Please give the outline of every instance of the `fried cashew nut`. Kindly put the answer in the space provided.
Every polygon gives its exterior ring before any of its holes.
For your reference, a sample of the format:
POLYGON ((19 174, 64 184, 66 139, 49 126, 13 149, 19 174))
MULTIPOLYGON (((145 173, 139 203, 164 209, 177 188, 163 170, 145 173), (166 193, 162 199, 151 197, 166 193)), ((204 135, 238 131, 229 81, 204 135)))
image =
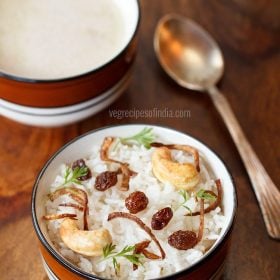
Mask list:
POLYGON ((108 230, 103 228, 89 231, 79 230, 76 221, 69 218, 66 218, 61 224, 59 232, 62 239, 66 246, 75 252, 81 254, 85 256, 101 256, 103 251, 103 247, 112 242, 111 236, 108 230))
POLYGON ((172 159, 171 152, 170 148, 162 146, 163 147, 156 148, 152 156, 152 166, 154 174, 160 182, 168 182, 174 185, 177 189, 181 189, 190 190, 198 184, 199 180, 199 171, 194 164, 190 163, 181 163, 177 162, 172 159))

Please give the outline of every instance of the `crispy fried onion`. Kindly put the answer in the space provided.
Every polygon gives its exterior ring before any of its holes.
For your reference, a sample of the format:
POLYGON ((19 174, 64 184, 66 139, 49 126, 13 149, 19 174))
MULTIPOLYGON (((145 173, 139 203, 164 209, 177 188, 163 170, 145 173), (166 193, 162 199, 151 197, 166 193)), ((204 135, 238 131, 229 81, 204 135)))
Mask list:
POLYGON ((204 228, 204 213, 205 215, 204 208, 204 199, 201 199, 200 202, 200 224, 198 233, 197 238, 197 242, 196 244, 200 242, 202 240, 204 228))
POLYGON ((157 245, 159 249, 161 254, 161 258, 164 259, 165 257, 165 253, 159 242, 149 227, 144 223, 138 217, 133 215, 129 213, 123 212, 112 212, 114 213, 110 213, 108 217, 108 221, 111 221, 112 219, 119 218, 124 218, 129 219, 133 221, 139 225, 151 238, 156 244, 157 245))
POLYGON ((54 220, 67 218, 76 219, 77 215, 76 214, 64 213, 62 214, 53 214, 45 215, 44 214, 43 219, 48 220, 54 220))
MULTIPOLYGON (((217 189, 217 194, 216 194, 212 191, 210 191, 206 190, 205 193, 208 193, 216 197, 215 201, 204 210, 205 215, 207 213, 208 213, 213 210, 217 208, 221 204, 222 192, 221 182, 220 179, 217 179, 215 182, 217 189)), ((200 211, 196 211, 198 212, 190 213, 189 213, 184 216, 195 216, 200 215, 200 211)))
POLYGON ((200 172, 199 158, 199 154, 197 150, 193 147, 188 145, 170 144, 164 144, 156 142, 152 142, 154 143, 151 143, 151 147, 159 148, 160 147, 165 147, 169 149, 180 150, 184 152, 188 153, 192 155, 194 159, 195 167, 198 172, 200 172))
MULTIPOLYGON (((63 195, 69 195, 72 199, 78 203, 79 204, 70 203, 60 204, 60 206, 71 207, 81 211, 83 211, 83 216, 84 230, 88 230, 88 223, 87 219, 88 209, 88 198, 87 193, 83 190, 78 188, 70 187, 65 187, 57 190, 49 194, 49 198, 52 202, 53 201, 57 198, 63 195)), ((46 215, 42 217, 47 220, 52 220, 47 217, 49 216, 53 216, 51 215, 46 215)), ((69 214, 59 214, 62 215, 68 215, 64 217, 69 217, 69 214)))
MULTIPOLYGON (((161 257, 151 252, 146 249, 149 245, 151 241, 152 240, 145 240, 141 242, 136 244, 135 245, 134 253, 137 254, 141 254, 141 253, 147 258, 153 260, 160 259, 161 257)), ((133 270, 134 270, 138 269, 138 265, 134 264, 133 265, 133 270)))
POLYGON ((122 175, 122 180, 120 188, 123 191, 127 191, 129 188, 129 183, 130 177, 137 175, 137 173, 131 170, 129 167, 128 163, 125 163, 112 159, 109 158, 109 150, 111 146, 115 139, 114 137, 105 137, 101 147, 100 156, 101 160, 113 163, 116 163, 120 165, 120 169, 119 169, 122 175))
POLYGON ((79 211, 83 211, 84 209, 84 207, 74 203, 62 203, 58 205, 60 206, 73 208, 79 211))

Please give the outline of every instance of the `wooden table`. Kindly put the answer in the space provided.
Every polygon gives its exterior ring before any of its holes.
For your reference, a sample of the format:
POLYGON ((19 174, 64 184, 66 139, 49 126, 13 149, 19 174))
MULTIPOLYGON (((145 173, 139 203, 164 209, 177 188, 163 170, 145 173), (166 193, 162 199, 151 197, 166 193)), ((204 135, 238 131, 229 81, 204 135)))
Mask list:
POLYGON ((156 23, 162 15, 171 12, 177 12, 196 20, 210 32, 221 46, 225 57, 226 71, 220 86, 230 103, 247 136, 276 185, 280 185, 279 169, 280 159, 280 120, 279 116, 280 100, 280 55, 279 50, 280 36, 280 3, 276 0, 230 0, 226 1, 206 0, 158 0, 146 1, 142 0, 142 20, 140 33, 139 51, 130 87, 120 99, 108 109, 89 119, 75 125, 53 129, 34 128, 18 124, 0 117, 0 206, 0 279, 46 279, 41 263, 30 216, 30 194, 35 177, 44 163, 56 149, 74 137, 89 130, 112 124, 139 123, 149 123, 169 126, 192 135, 204 141, 224 159, 231 171, 236 183, 239 202, 237 219, 233 234, 232 247, 227 260, 223 279, 279 279, 280 271, 280 247, 278 242, 270 239, 267 234, 258 206, 247 175, 236 149, 223 123, 207 95, 194 93, 179 87, 164 74, 156 60, 153 50, 153 35, 156 23), (109 110, 127 110, 136 108, 140 110, 151 109, 190 110, 190 118, 128 118, 118 119, 110 117, 109 110))

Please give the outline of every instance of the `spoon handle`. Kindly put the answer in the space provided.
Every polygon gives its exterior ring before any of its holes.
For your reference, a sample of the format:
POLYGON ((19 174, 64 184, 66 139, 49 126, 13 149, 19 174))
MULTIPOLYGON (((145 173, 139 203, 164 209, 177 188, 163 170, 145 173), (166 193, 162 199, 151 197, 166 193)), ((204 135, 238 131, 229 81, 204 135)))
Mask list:
POLYGON ((234 141, 242 159, 249 176, 252 185, 262 213, 269 236, 275 239, 280 239, 280 193, 276 186, 271 179, 244 134, 227 100, 221 92, 215 87, 210 87, 208 91, 213 102, 223 119, 234 141))

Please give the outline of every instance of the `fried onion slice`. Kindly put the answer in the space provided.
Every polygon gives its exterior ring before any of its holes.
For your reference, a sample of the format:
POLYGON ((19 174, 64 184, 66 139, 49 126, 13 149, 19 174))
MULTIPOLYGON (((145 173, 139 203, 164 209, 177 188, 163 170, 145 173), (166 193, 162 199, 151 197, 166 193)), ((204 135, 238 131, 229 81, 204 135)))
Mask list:
POLYGON ((197 242, 196 244, 200 242, 202 240, 204 228, 204 213, 205 215, 204 206, 204 199, 201 199, 200 202, 200 222, 199 229, 197 237, 197 242))
POLYGON ((74 220, 77 216, 76 214, 64 213, 62 214, 53 214, 45 215, 44 214, 43 219, 48 220, 54 220, 68 218, 74 218, 74 220))
MULTIPOLYGON (((146 249, 149 245, 152 242, 149 240, 145 240, 136 244, 135 245, 134 253, 137 254, 141 254, 141 253, 147 258, 153 260, 160 259, 161 257, 151 252, 150 252, 146 249)), ((138 265, 134 264, 133 265, 133 270, 134 270, 138 269, 138 265)))
POLYGON ((84 191, 80 189, 73 187, 62 187, 64 188, 60 188, 53 192, 48 195, 50 200, 53 201, 59 197, 63 195, 68 195, 74 200, 80 204, 82 204, 83 205, 85 200, 84 199, 84 191))
POLYGON ((164 259, 165 257, 165 253, 159 242, 155 236, 150 228, 136 216, 133 215, 129 213, 123 212, 112 212, 114 213, 110 213, 107 220, 110 221, 113 219, 118 218, 125 218, 133 221, 139 225, 151 238, 156 244, 157 245, 159 249, 161 254, 161 258, 164 259))
POLYGON ((161 257, 151 252, 146 249, 142 249, 144 250, 142 252, 145 257, 152 260, 160 259, 161 257))
POLYGON ((71 203, 63 203, 59 204, 59 206, 66 207, 70 207, 75 209, 79 211, 83 211, 84 209, 84 207, 77 204, 71 203))
POLYGON ((84 230, 88 230, 88 223, 87 219, 88 207, 88 198, 87 193, 83 190, 78 188, 70 187, 65 187, 57 190, 52 193, 49 194, 49 198, 52 202, 53 201, 57 198, 62 195, 69 195, 70 197, 81 205, 82 205, 83 209, 83 216, 84 230))
POLYGON ((110 158, 109 155, 109 150, 111 146, 115 139, 114 137, 105 137, 101 147, 100 156, 101 160, 113 163, 116 163, 120 165, 120 170, 122 174, 122 180, 120 188, 123 191, 127 191, 129 188, 129 183, 130 177, 135 176, 137 173, 131 170, 130 169, 128 163, 124 163, 110 158))
MULTIPOLYGON (((217 189, 217 194, 211 191, 205 191, 205 192, 210 194, 216 197, 215 201, 204 210, 204 212, 205 214, 210 212, 211 211, 215 209, 219 206, 221 205, 222 194, 222 190, 221 183, 220 179, 217 179, 215 182, 217 189)), ((196 211, 198 212, 190 213, 189 213, 184 216, 195 216, 200 215, 200 211, 196 211)))

